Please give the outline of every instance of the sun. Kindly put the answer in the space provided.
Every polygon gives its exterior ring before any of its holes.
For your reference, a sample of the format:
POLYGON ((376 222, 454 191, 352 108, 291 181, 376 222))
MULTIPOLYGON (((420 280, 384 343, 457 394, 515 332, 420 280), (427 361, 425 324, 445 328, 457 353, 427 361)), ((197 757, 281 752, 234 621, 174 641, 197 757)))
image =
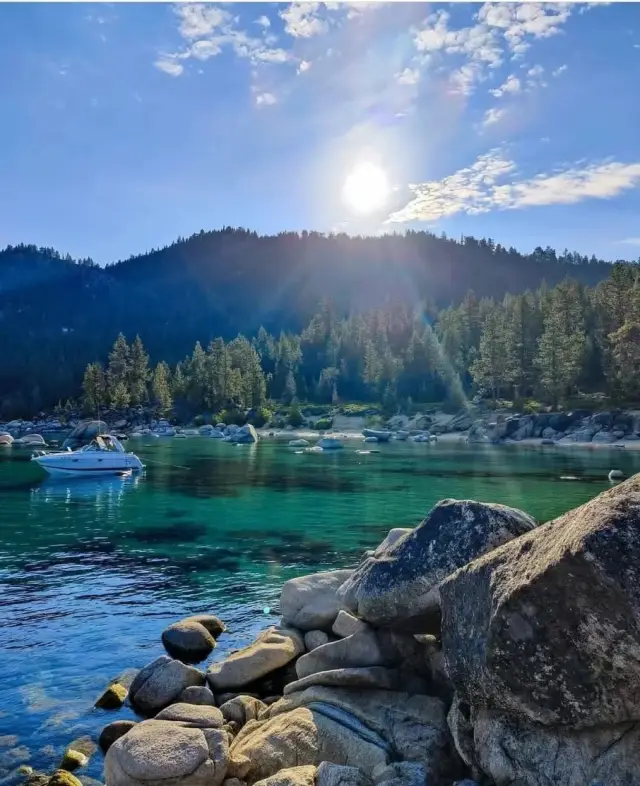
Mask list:
POLYGON ((362 213, 369 213, 381 208, 386 202, 389 192, 389 186, 385 172, 379 167, 370 163, 359 163, 349 174, 344 184, 343 195, 346 202, 356 211, 362 213))

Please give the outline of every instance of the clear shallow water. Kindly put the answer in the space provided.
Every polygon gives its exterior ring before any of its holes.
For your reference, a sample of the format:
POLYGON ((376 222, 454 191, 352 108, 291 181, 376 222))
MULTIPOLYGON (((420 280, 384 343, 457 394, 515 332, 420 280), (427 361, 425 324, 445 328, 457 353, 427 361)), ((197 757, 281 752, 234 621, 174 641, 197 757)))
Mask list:
MULTIPOLYGON (((257 630, 276 620, 275 612, 281 583, 294 575, 355 564, 364 549, 375 546, 392 526, 415 526, 439 498, 452 497, 501 502, 523 508, 543 522, 609 488, 607 473, 616 467, 628 475, 640 470, 640 451, 470 446, 442 442, 433 446, 399 443, 381 446, 378 454, 358 455, 359 443, 330 454, 296 454, 283 443, 263 441, 257 446, 233 446, 201 438, 185 440, 131 440, 128 445, 148 464, 144 477, 42 481, 38 468, 28 462, 29 452, 13 448, 0 451, 0 780, 22 762, 38 768, 52 768, 71 739, 87 734, 94 735, 111 719, 133 716, 128 708, 113 714, 91 708, 108 681, 126 668, 140 667, 163 652, 159 636, 166 625, 187 614, 213 611, 226 621, 231 633, 221 636, 212 660, 247 642, 257 630)), ((103 760, 98 753, 83 774, 100 779, 103 760)))

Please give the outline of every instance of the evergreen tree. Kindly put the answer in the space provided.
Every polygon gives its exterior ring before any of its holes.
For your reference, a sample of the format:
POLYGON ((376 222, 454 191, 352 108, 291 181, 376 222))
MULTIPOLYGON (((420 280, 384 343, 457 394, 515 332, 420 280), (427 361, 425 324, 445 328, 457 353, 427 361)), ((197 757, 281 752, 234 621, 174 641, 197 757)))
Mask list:
POLYGON ((117 338, 109 355, 109 363, 107 373, 107 383, 110 401, 115 407, 122 407, 128 405, 130 401, 130 395, 128 385, 130 370, 130 350, 124 335, 120 333, 117 338))
POLYGON ((83 402, 85 411, 89 414, 95 415, 96 411, 100 406, 104 406, 106 402, 106 379, 103 367, 100 363, 89 363, 86 368, 83 380, 83 402))
POLYGON ((110 395, 112 405, 116 408, 123 408, 128 406, 130 402, 130 396, 125 381, 118 381, 112 389, 110 395))
POLYGON ((152 379, 152 399, 162 415, 165 416, 170 412, 173 402, 171 392, 171 373, 169 367, 164 361, 160 361, 154 369, 152 379))
POLYGON ((132 404, 143 404, 148 398, 148 385, 150 377, 149 366, 149 357, 145 350, 142 342, 138 334, 129 350, 129 361, 128 384, 132 404))
POLYGON ((495 306, 486 314, 479 346, 479 355, 471 367, 471 373, 477 385, 482 389, 490 391, 494 400, 498 397, 501 389, 512 381, 514 374, 510 356, 507 350, 507 336, 505 328, 505 315, 503 309, 499 306, 495 306))

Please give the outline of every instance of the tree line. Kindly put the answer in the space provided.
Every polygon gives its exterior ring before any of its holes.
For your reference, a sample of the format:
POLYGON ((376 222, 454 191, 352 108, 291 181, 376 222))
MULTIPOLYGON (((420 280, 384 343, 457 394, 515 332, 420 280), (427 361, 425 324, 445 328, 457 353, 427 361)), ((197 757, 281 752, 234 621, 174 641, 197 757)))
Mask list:
POLYGON ((82 388, 87 410, 108 405, 120 408, 133 404, 151 404, 167 415, 178 400, 195 412, 258 408, 268 403, 366 401, 380 403, 390 412, 413 402, 444 402, 461 405, 472 395, 520 400, 533 397, 556 407, 578 392, 603 392, 617 402, 640 402, 640 270, 627 265, 615 264, 608 279, 592 289, 570 278, 551 288, 547 286, 501 299, 479 298, 470 290, 460 304, 439 310, 433 306, 412 309, 404 303, 343 317, 326 300, 301 333, 281 331, 277 336, 261 327, 251 339, 241 335, 228 342, 218 337, 205 348, 198 341, 191 354, 173 366, 160 359, 153 369, 139 335, 129 346, 124 335, 119 334, 104 368, 99 362, 87 365, 82 388))

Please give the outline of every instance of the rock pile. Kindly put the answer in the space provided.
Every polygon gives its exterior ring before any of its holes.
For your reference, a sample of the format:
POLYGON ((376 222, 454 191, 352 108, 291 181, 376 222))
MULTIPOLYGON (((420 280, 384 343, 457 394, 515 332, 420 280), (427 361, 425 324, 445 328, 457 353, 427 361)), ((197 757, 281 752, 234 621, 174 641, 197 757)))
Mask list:
MULTIPOLYGON (((355 570, 333 571, 294 579, 283 585, 281 601, 282 624, 262 632, 252 644, 201 670, 165 655, 142 669, 130 685, 129 701, 146 719, 140 722, 116 721, 105 728, 101 737, 107 786, 463 786, 634 786, 640 779, 640 474, 554 521, 539 526, 524 512, 503 506, 452 500, 441 501, 415 530, 393 530, 375 551, 366 553, 355 570)), ((213 627, 200 618, 194 620, 214 637, 224 626, 213 627)))

